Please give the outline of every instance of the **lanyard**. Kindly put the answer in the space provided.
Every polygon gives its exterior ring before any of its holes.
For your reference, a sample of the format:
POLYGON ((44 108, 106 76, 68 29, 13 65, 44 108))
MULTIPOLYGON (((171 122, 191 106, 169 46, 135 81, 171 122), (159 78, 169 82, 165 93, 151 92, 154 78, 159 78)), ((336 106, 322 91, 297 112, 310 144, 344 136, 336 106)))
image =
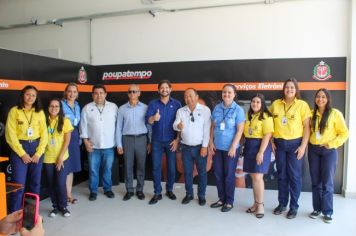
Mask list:
POLYGON ((259 113, 257 113, 257 114, 253 116, 249 124, 249 128, 251 128, 253 122, 259 115, 259 113))
POLYGON ((96 103, 95 105, 97 109, 100 114, 100 118, 103 112, 105 107, 105 102, 104 105, 102 109, 100 110, 98 106, 97 105, 96 103))
POLYGON ((72 108, 67 102, 67 100, 64 100, 64 102, 66 105, 70 110, 73 114, 76 119, 76 105, 74 102, 74 107, 72 108))
POLYGON ((49 124, 48 131, 51 137, 53 138, 53 135, 57 126, 58 122, 58 120, 56 120, 56 122, 53 128, 52 129, 51 124, 49 124))
POLYGON ((223 119, 222 120, 224 123, 225 119, 225 118, 229 113, 232 108, 228 108, 228 112, 227 110, 226 114, 224 114, 225 112, 225 108, 223 108, 223 119))
POLYGON ((284 102, 284 117, 286 117, 286 116, 290 110, 294 105, 296 103, 294 103, 290 106, 289 107, 286 111, 286 105, 284 102))
POLYGON ((31 115, 29 120, 24 110, 23 111, 23 112, 27 121, 28 121, 29 126, 30 128, 32 120, 33 112, 34 111, 31 111, 31 115))

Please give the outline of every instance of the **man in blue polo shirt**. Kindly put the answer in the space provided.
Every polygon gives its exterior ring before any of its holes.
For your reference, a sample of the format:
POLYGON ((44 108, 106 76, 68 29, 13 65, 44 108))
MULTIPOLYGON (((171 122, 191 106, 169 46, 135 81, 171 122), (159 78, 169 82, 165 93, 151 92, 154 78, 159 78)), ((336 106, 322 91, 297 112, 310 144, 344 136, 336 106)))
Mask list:
POLYGON ((166 80, 162 80, 158 85, 158 91, 161 98, 153 100, 149 103, 146 115, 146 122, 152 125, 152 140, 151 144, 152 150, 153 173, 154 191, 154 195, 149 204, 155 204, 162 199, 161 174, 161 170, 162 154, 165 153, 167 160, 167 173, 166 192, 166 196, 172 200, 177 199, 173 191, 173 185, 175 181, 176 167, 176 154, 175 152, 178 146, 179 138, 176 131, 173 130, 173 125, 177 111, 181 106, 180 102, 170 97, 170 94, 172 90, 170 81, 166 80))

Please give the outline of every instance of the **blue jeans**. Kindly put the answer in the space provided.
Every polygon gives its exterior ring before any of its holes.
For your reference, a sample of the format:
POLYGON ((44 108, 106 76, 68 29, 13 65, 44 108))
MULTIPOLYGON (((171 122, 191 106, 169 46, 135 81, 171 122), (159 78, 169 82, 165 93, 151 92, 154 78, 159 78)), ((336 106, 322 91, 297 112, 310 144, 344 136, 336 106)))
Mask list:
POLYGON ((114 149, 112 148, 109 148, 105 149, 94 149, 93 152, 88 153, 89 171, 89 189, 91 193, 97 193, 97 191, 99 183, 99 175, 101 169, 102 177, 102 183, 104 191, 104 192, 111 191, 112 183, 112 173, 111 173, 114 157, 114 149))
POLYGON ((175 181, 176 169, 176 153, 171 151, 170 148, 170 141, 165 142, 153 141, 152 144, 152 156, 153 172, 154 190, 154 194, 159 194, 162 192, 161 181, 161 177, 162 167, 161 167, 163 151, 166 155, 167 163, 167 175, 166 190, 168 191, 172 191, 173 189, 173 185, 175 181))
POLYGON ((290 209, 295 209, 296 211, 299 207, 298 202, 302 186, 302 173, 303 157, 299 161, 297 158, 297 153, 294 153, 300 145, 302 140, 301 137, 297 139, 290 140, 278 139, 273 139, 276 146, 276 159, 278 178, 278 198, 279 204, 285 207, 288 205, 289 197, 290 194, 290 209))
POLYGON ((310 173, 312 185, 313 209, 317 211, 321 211, 325 215, 333 215, 333 198, 334 186, 333 179, 335 175, 336 167, 338 158, 336 149, 327 149, 323 147, 316 145, 309 144, 308 149, 308 156, 310 173))
POLYGON ((184 172, 185 184, 186 194, 189 195, 193 196, 193 175, 194 161, 195 163, 197 168, 198 174, 198 196, 201 197, 205 197, 205 193, 207 184, 207 174, 206 169, 207 161, 207 157, 203 157, 200 155, 201 145, 197 146, 190 146, 182 144, 182 156, 184 168, 184 172))

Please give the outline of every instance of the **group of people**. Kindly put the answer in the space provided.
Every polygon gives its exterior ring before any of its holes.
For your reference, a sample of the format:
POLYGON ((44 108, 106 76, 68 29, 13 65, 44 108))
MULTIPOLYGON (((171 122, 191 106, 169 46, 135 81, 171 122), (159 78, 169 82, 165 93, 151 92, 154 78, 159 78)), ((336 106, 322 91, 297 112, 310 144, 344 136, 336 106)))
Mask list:
POLYGON ((198 204, 202 206, 206 204, 205 194, 207 183, 207 153, 213 154, 213 167, 218 196, 218 200, 209 206, 213 208, 220 208, 222 212, 228 212, 233 208, 235 192, 235 173, 238 160, 241 151, 244 157, 243 170, 252 177, 254 202, 245 212, 254 214, 258 218, 264 217, 264 186, 263 175, 268 172, 272 152, 275 152, 278 177, 278 205, 272 212, 277 215, 282 214, 289 207, 287 218, 291 219, 296 217, 298 210, 298 204, 302 183, 302 167, 304 154, 307 149, 312 183, 313 211, 309 217, 316 218, 322 213, 324 221, 328 223, 332 222, 334 179, 337 160, 337 149, 348 139, 348 130, 341 112, 332 107, 330 93, 325 89, 319 89, 315 94, 313 111, 300 97, 298 82, 294 79, 289 79, 284 82, 282 96, 267 107, 263 94, 257 93, 251 99, 251 104, 247 113, 236 102, 237 90, 233 84, 225 84, 222 89, 222 102, 216 105, 212 112, 208 107, 200 103, 198 91, 193 88, 187 88, 184 92, 185 106, 171 96, 172 86, 169 80, 162 80, 158 85, 158 98, 153 100, 147 105, 139 101, 141 93, 139 85, 133 84, 128 86, 128 102, 120 106, 106 100, 107 92, 105 86, 101 84, 93 85, 92 96, 93 101, 84 106, 81 112, 77 101, 78 87, 71 82, 66 88, 63 99, 54 98, 49 101, 48 110, 46 116, 42 109, 37 88, 28 85, 22 90, 19 104, 10 110, 6 125, 6 139, 12 150, 10 157, 13 181, 22 184, 25 188, 11 195, 10 204, 10 213, 20 209, 24 190, 39 194, 42 164, 45 171, 50 195, 53 206, 49 216, 53 217, 61 212, 63 216, 71 216, 67 206, 68 202, 75 203, 76 199, 72 197, 71 190, 74 172, 80 171, 80 153, 79 146, 82 139, 88 153, 89 171, 89 201, 96 201, 98 194, 99 179, 101 180, 105 196, 109 198, 115 197, 112 187, 111 173, 115 152, 124 157, 125 182, 126 192, 122 200, 127 201, 135 195, 140 200, 146 199, 143 190, 144 186, 147 152, 152 154, 154 193, 148 204, 155 204, 162 199, 162 159, 165 155, 167 166, 166 196, 173 201, 177 198, 172 189, 176 178, 176 152, 180 144, 182 154, 186 194, 181 204, 187 204, 194 199, 193 180, 193 170, 195 164, 198 174, 198 204), (136 173, 137 185, 133 186, 134 173, 136 173))

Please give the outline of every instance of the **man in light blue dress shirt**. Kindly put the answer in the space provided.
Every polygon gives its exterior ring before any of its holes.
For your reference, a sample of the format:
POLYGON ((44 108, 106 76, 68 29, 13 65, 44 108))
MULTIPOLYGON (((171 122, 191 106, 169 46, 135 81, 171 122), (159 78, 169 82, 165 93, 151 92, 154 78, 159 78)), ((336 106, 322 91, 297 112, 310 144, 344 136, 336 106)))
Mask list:
POLYGON ((129 101, 125 104, 119 107, 116 126, 116 134, 117 150, 118 154, 124 156, 125 181, 126 193, 123 199, 125 201, 129 200, 134 194, 133 180, 134 174, 134 163, 136 160, 136 179, 137 177, 136 192, 137 198, 141 200, 145 198, 143 191, 145 176, 145 170, 146 154, 149 149, 148 128, 145 122, 145 116, 147 109, 147 105, 139 101, 140 89, 138 85, 130 84, 128 90, 128 95, 129 101))

